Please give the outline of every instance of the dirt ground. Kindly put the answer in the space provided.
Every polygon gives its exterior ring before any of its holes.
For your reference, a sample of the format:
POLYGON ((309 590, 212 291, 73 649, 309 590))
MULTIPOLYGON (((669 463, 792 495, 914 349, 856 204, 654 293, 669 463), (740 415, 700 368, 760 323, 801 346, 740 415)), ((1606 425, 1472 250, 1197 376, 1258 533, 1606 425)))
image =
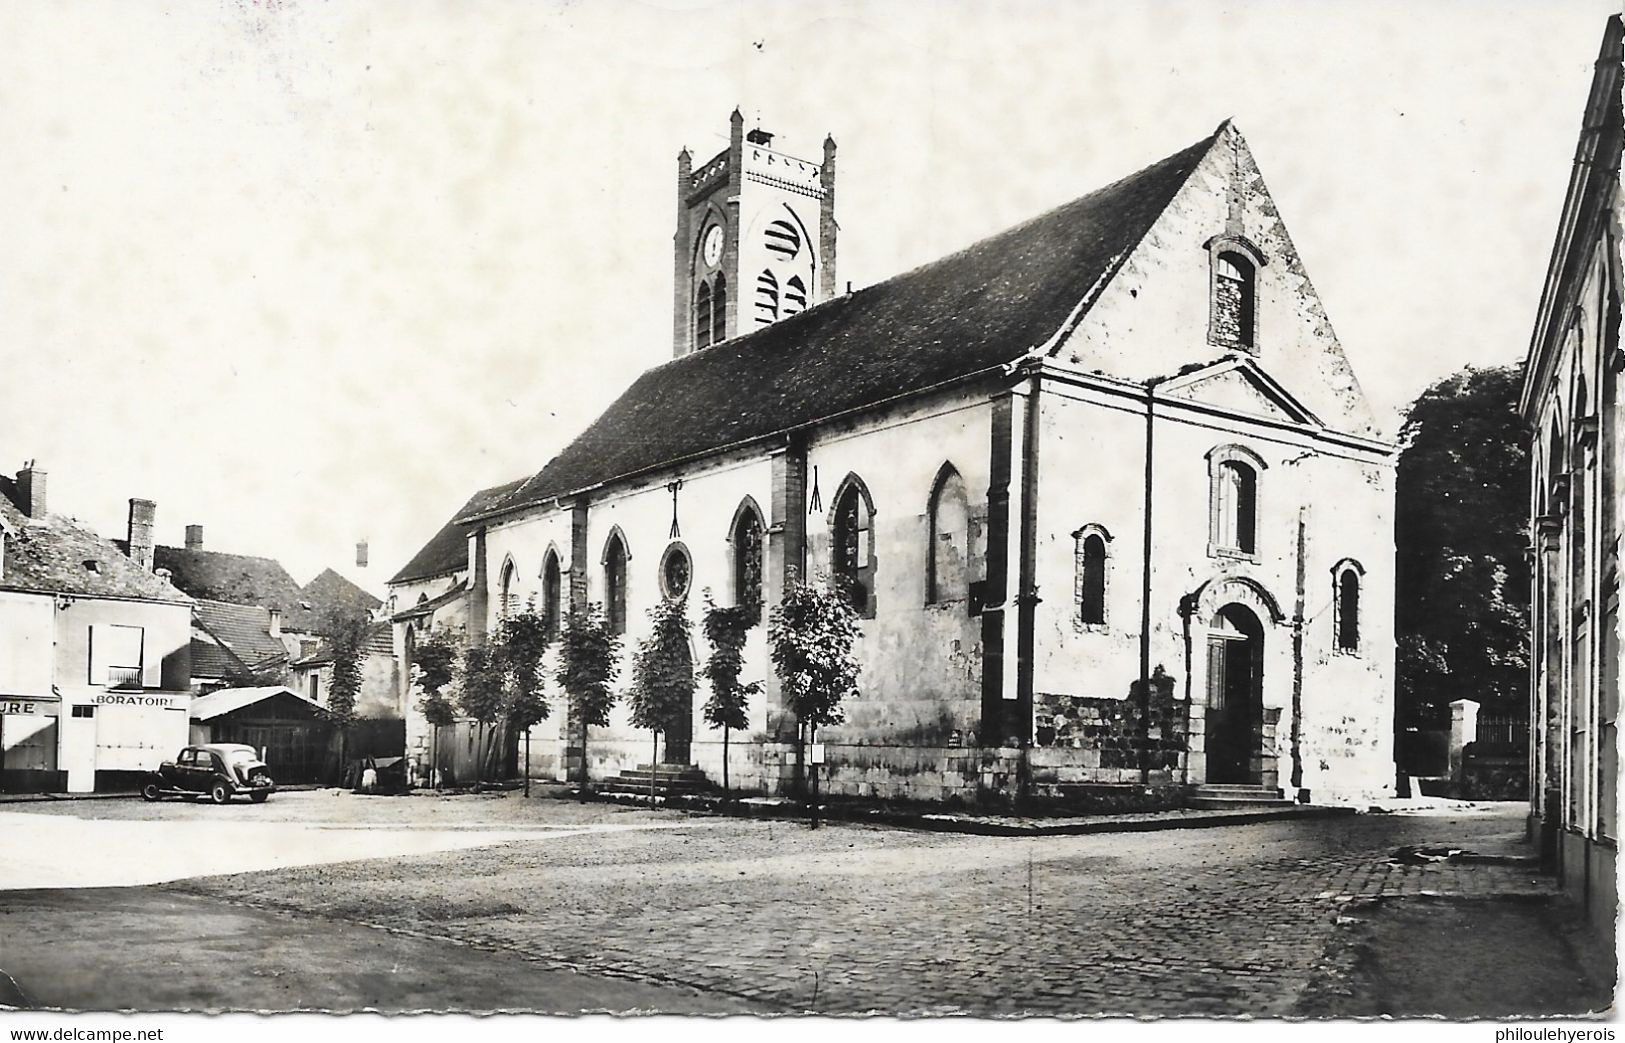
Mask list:
POLYGON ((1613 1001, 1614 984, 1606 970, 1591 967, 1573 951, 1567 939, 1578 930, 1575 911, 1561 901, 1539 902, 1408 897, 1347 906, 1319 973, 1306 989, 1295 1013, 1301 1016, 1348 1018, 1441 1016, 1450 1020, 1487 1019, 1606 1011, 1613 1001))

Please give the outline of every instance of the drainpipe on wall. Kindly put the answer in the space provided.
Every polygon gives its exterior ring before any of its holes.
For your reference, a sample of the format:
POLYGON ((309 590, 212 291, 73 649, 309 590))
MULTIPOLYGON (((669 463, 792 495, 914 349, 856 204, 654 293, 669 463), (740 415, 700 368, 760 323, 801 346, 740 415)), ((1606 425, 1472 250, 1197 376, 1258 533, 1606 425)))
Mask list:
POLYGON ((1292 716, 1290 734, 1291 769, 1290 782, 1299 803, 1307 803, 1308 795, 1302 788, 1303 774, 1301 751, 1302 727, 1302 702, 1304 675, 1304 637, 1306 602, 1306 533, 1305 508, 1300 507, 1297 525, 1295 601, 1293 621, 1292 651, 1293 659, 1292 716))
POLYGON ((1138 734, 1140 781, 1142 786, 1149 784, 1148 744, 1149 740, 1151 591, 1152 576, 1154 415, 1155 385, 1148 385, 1146 391, 1146 428, 1143 483, 1144 487, 1141 609, 1139 655, 1139 719, 1138 734))
POLYGON ((1029 380, 1029 393, 1023 433, 1021 503, 1021 522, 1018 565, 1017 610, 1017 711, 1021 716, 1018 794, 1024 801, 1029 795, 1031 774, 1030 753, 1033 739, 1036 608, 1040 600, 1036 584, 1037 502, 1037 473, 1041 427, 1041 373, 1034 365, 1029 380))

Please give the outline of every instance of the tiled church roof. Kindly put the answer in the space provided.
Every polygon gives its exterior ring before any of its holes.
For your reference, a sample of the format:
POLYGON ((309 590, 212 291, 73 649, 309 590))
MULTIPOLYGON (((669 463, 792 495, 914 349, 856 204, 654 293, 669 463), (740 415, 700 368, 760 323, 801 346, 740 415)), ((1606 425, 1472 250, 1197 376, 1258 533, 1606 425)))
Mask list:
POLYGON ((460 519, 522 508, 675 462, 783 432, 930 388, 1013 361, 1046 341, 1073 317, 1089 290, 1136 246, 1214 142, 1215 134, 1141 171, 948 257, 711 348, 703 349, 647 371, 581 435, 498 505, 472 500, 460 519))
POLYGON ((389 582, 393 584, 428 578, 456 571, 465 567, 468 559, 467 538, 471 527, 459 522, 464 517, 486 513, 501 503, 520 487, 528 479, 517 479, 508 483, 482 490, 471 497, 389 582))

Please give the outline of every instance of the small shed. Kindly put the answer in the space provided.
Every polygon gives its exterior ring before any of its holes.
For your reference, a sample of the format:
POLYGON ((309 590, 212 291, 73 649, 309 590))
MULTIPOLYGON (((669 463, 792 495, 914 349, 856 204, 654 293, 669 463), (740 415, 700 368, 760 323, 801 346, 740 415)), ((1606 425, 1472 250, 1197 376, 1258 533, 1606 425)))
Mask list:
POLYGON ((192 743, 241 743, 258 749, 277 782, 320 782, 333 735, 333 726, 320 706, 286 686, 225 688, 194 699, 190 708, 192 743))

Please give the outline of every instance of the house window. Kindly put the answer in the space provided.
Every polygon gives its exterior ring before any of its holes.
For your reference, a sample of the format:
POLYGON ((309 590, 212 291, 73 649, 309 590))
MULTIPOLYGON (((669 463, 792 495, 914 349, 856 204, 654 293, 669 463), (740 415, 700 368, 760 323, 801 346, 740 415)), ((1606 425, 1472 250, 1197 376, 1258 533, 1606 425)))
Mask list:
POLYGON ((875 559, 872 526, 873 505, 862 482, 854 475, 849 475, 836 497, 833 522, 833 574, 837 586, 847 594, 853 607, 865 618, 873 618, 875 614, 875 559))
POLYGON ((307 684, 309 699, 313 702, 320 703, 321 687, 321 679, 319 671, 314 671, 308 675, 307 684))
POLYGON ((761 515, 754 502, 748 499, 737 510, 730 536, 732 547, 733 605, 742 607, 749 606, 754 608, 753 621, 759 620, 762 596, 764 526, 761 515))
POLYGON ((961 601, 967 596, 968 574, 967 564, 969 540, 968 498, 962 476, 950 465, 945 465, 940 472, 928 505, 928 531, 929 537, 926 582, 926 603, 933 604, 961 601))
POLYGON ((143 687, 143 657, 144 631, 141 627, 107 624, 95 624, 90 629, 91 656, 88 683, 122 689, 138 689, 143 687))
POLYGON ((1360 645, 1360 609, 1362 566, 1351 559, 1346 559, 1333 568, 1334 592, 1334 604, 1333 621, 1335 633, 1335 651, 1347 654, 1357 653, 1360 645))
POLYGON ((611 533, 604 553, 603 562, 605 585, 605 611, 610 632, 619 635, 625 633, 627 624, 626 607, 627 568, 629 557, 621 532, 617 529, 611 533))
POLYGON ((699 289, 695 306, 695 345, 697 349, 708 347, 712 342, 712 293, 709 283, 702 283, 699 289))
POLYGON ((682 543, 678 542, 670 545, 663 556, 660 569, 661 588, 664 597, 674 600, 684 598, 688 592, 691 583, 692 565, 688 551, 682 543))
POLYGON ((1109 560, 1108 545, 1112 537, 1103 527, 1092 523, 1074 532, 1075 592, 1078 626, 1085 628, 1104 628, 1107 621, 1107 593, 1109 560))
POLYGON ((1239 446, 1226 446, 1209 453, 1210 495, 1210 555, 1254 557, 1257 552, 1258 479, 1266 464, 1251 451, 1239 446))
POLYGON ((549 641, 555 640, 559 635, 561 590, 561 572, 558 554, 550 548, 545 557, 542 575, 543 587, 542 610, 542 619, 545 637, 549 641))
POLYGON ((73 718, 94 718, 95 714, 95 705, 73 705, 71 714, 73 718))

